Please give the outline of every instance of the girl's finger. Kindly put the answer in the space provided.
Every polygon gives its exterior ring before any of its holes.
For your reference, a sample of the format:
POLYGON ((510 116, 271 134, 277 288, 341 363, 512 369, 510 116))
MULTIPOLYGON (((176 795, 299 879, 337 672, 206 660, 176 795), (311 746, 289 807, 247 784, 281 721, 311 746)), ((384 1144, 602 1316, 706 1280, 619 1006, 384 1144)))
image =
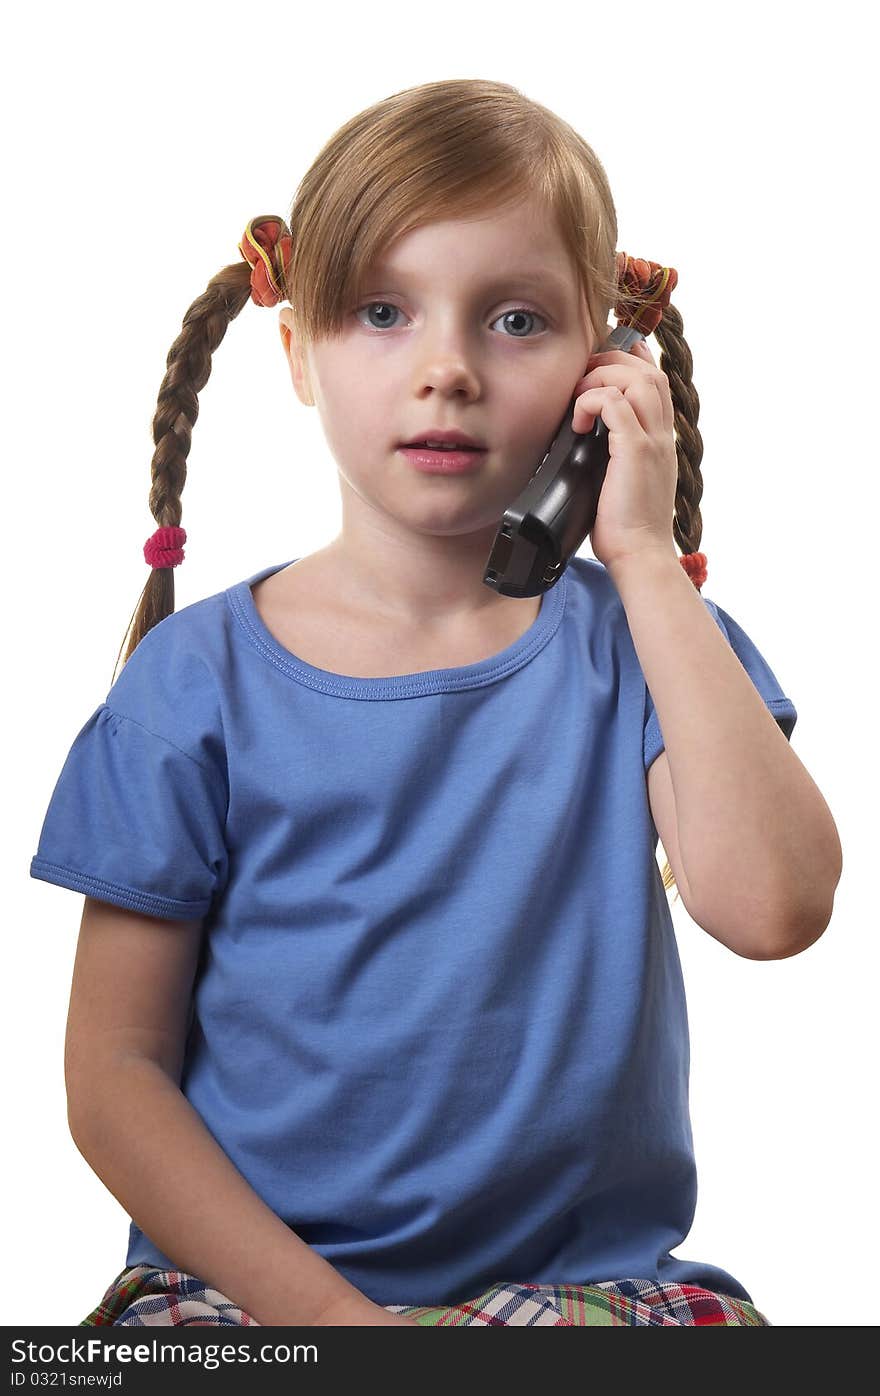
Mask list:
MULTIPOLYGON (((579 403, 593 392, 614 388, 632 407, 638 424, 646 433, 657 432, 666 429, 666 419, 665 406, 660 387, 654 375, 639 376, 634 382, 631 371, 624 367, 610 364, 593 370, 590 376, 593 380, 592 386, 576 397, 579 403)), ((575 425, 574 431, 585 431, 592 428, 581 428, 575 425)))
MULTIPOLYGON (((665 374, 638 371, 638 379, 633 383, 633 365, 625 363, 628 358, 639 357, 630 352, 617 354, 604 363, 599 363, 575 385, 574 394, 586 390, 587 379, 591 379, 590 387, 614 384, 627 392, 630 396, 635 388, 650 384, 653 395, 660 407, 664 430, 673 431, 674 409, 670 392, 668 379, 665 374)), ((645 370, 649 366, 645 358, 645 370)), ((650 420, 655 420, 652 412, 650 420)))
MULTIPOLYGON (((573 410, 572 427, 576 433, 585 434, 592 430, 597 416, 601 416, 607 427, 620 433, 642 433, 646 430, 636 411, 635 394, 631 392, 627 398, 616 385, 590 388, 578 397, 573 410)), ((647 400, 652 399, 659 406, 656 393, 649 389, 643 394, 640 408, 644 411, 647 400)))
MULTIPOLYGON (((668 432, 674 430, 674 409, 669 388, 668 377, 662 373, 659 377, 655 377, 654 381, 662 404, 664 426, 668 432)), ((637 344, 640 358, 656 367, 659 367, 647 342, 639 340, 637 344)))

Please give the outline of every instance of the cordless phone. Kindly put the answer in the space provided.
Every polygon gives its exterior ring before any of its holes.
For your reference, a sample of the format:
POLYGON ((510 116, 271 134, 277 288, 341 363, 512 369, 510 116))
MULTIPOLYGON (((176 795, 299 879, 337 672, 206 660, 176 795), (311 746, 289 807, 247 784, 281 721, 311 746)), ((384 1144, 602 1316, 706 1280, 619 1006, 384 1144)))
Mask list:
MULTIPOLYGON (((573 397, 548 449, 524 490, 506 510, 490 553, 482 581, 503 595, 523 598, 542 594, 553 586, 592 529, 609 459, 608 430, 599 414, 588 433, 574 433, 571 423, 576 398, 573 397)), ((636 341, 646 338, 640 331, 628 326, 617 326, 601 349, 629 352, 636 341)))

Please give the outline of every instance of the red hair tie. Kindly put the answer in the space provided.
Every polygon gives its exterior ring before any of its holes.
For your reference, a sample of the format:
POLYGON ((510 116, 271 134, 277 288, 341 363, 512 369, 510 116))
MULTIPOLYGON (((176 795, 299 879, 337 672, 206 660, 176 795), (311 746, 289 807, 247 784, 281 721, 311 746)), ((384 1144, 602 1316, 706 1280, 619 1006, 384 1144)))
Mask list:
POLYGON ((292 248, 292 237, 284 219, 279 216, 268 214, 250 220, 238 245, 243 257, 251 266, 251 298, 258 306, 271 307, 287 297, 284 288, 286 270, 292 248))
POLYGON ((707 556, 701 552, 696 552, 691 554, 679 556, 679 561, 698 590, 702 587, 707 578, 707 556))
POLYGON ((673 268, 630 256, 623 251, 616 253, 618 297, 613 310, 618 322, 634 328, 646 336, 652 333, 661 321, 664 308, 669 304, 671 294, 677 284, 677 271, 673 268))

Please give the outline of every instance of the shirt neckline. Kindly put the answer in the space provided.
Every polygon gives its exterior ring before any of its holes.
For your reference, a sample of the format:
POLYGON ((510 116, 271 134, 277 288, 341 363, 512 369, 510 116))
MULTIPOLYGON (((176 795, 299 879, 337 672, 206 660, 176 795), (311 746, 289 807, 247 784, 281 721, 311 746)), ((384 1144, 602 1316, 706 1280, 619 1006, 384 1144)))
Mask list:
POLYGON ((268 662, 294 680, 312 689, 337 696, 368 700, 417 697, 484 686, 507 677, 531 661, 555 634, 564 613, 567 593, 567 577, 564 571, 557 583, 543 594, 538 614, 530 627, 511 645, 484 660, 467 665, 392 676, 367 678, 340 674, 313 666, 280 644, 262 620, 250 588, 257 582, 300 560, 295 558, 265 568, 227 589, 225 595, 233 613, 251 643, 268 662))

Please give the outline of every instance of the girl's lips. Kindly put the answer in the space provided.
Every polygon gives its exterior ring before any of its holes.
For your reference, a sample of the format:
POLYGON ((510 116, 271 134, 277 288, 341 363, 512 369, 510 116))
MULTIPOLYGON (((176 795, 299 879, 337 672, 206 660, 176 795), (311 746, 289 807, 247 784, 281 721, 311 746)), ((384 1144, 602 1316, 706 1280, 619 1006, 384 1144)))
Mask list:
POLYGON ((454 449, 445 450, 433 449, 422 446, 403 446, 398 448, 415 468, 426 473, 457 474, 475 470, 487 453, 484 448, 454 449))

